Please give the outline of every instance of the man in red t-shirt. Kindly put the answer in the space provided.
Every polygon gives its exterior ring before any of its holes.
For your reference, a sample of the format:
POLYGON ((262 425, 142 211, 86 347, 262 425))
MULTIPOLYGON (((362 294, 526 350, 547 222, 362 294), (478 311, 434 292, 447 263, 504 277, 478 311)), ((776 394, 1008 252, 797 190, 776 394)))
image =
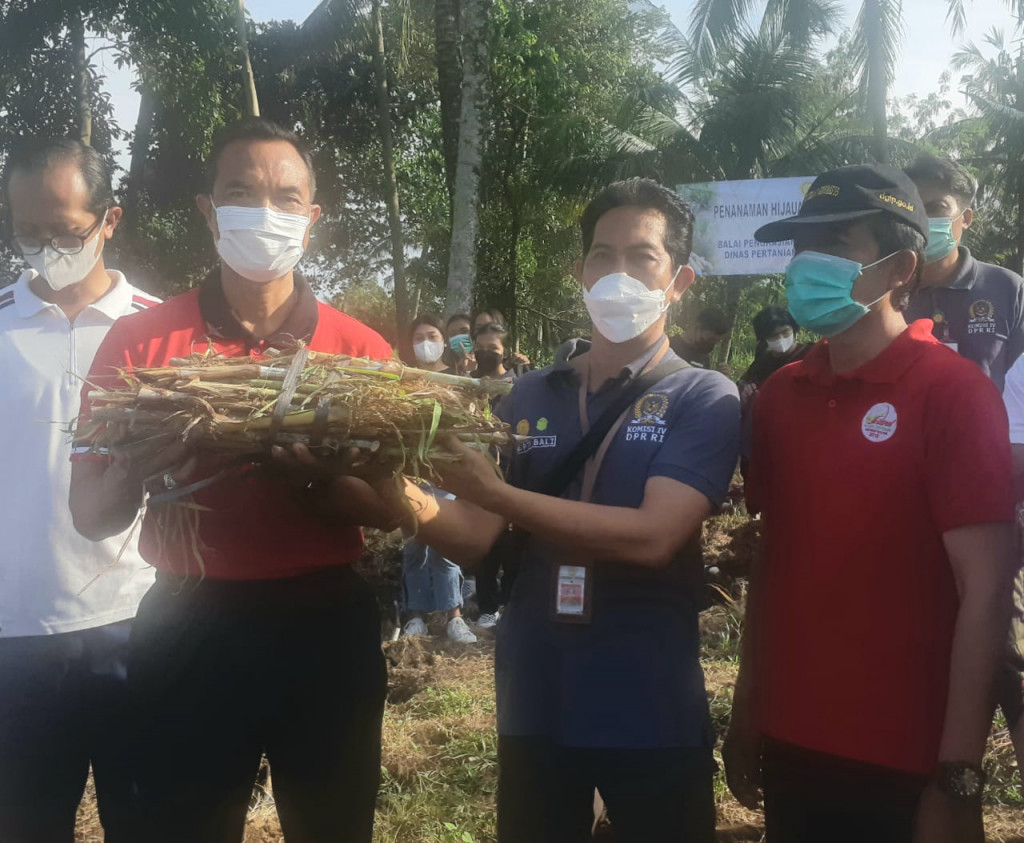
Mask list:
MULTIPOLYGON (((278 814, 289 841, 371 840, 380 761, 380 729, 386 685, 375 597, 350 567, 362 550, 361 524, 383 525, 371 488, 355 478, 324 480, 303 472, 304 460, 274 447, 271 460, 261 465, 228 466, 194 455, 186 443, 174 442, 156 456, 137 463, 118 453, 102 454, 90 441, 78 441, 75 450, 70 499, 76 529, 94 541, 125 529, 136 519, 147 488, 152 495, 141 525, 140 551, 157 570, 157 580, 139 608, 128 657, 128 679, 136 709, 138 839, 147 843, 241 839, 247 806, 262 754, 270 759, 278 814), (177 492, 191 491, 192 507, 160 502, 177 492)), ((199 288, 115 324, 98 351, 88 380, 98 385, 136 367, 154 367, 196 351, 260 359, 267 350, 305 342, 312 350, 385 359, 391 348, 373 330, 317 301, 308 284, 293 272, 320 214, 309 153, 294 134, 257 118, 227 128, 211 157, 210 193, 196 199, 214 236, 221 263, 199 288)), ((82 419, 90 417, 89 386, 84 389, 82 419)))
POLYGON ((741 667, 724 755, 730 787, 744 804, 756 804, 758 783, 763 786, 768 841, 982 841, 982 758, 993 711, 992 685, 1007 630, 1013 562, 1013 498, 1006 417, 998 391, 979 370, 934 339, 926 319, 907 326, 901 312, 917 278, 929 225, 919 194, 905 174, 887 166, 855 166, 824 174, 814 181, 797 216, 761 227, 756 236, 765 243, 793 239, 796 253, 786 272, 788 306, 800 325, 825 337, 802 361, 780 370, 763 386, 756 409, 748 503, 763 516, 764 553, 752 569, 741 667))

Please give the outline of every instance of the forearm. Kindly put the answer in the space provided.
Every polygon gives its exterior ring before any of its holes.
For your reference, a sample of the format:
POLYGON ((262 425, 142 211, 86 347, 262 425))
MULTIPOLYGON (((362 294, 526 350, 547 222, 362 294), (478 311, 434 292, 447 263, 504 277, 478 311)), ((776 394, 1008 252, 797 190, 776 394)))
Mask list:
POLYGON ((418 541, 433 548, 446 558, 466 569, 470 569, 479 564, 490 551, 507 524, 495 515, 465 500, 439 498, 408 481, 404 491, 408 514, 402 526, 410 533, 414 532, 418 541))
POLYGON ((743 718, 749 727, 753 712, 753 702, 756 696, 757 676, 757 651, 756 642, 760 632, 762 593, 760 582, 760 554, 754 561, 749 573, 740 650, 739 668, 734 688, 732 705, 733 717, 743 718))
POLYGON ((98 541, 120 533, 127 529, 135 519, 142 503, 143 489, 141 482, 134 480, 115 464, 104 466, 94 463, 76 463, 73 467, 69 504, 75 528, 84 537, 93 541, 98 541))
POLYGON ((641 508, 600 505, 563 499, 531 492, 503 484, 496 487, 481 504, 488 510, 498 514, 510 522, 543 540, 600 561, 618 562, 653 568, 665 567, 671 562, 682 543, 694 534, 710 511, 710 505, 702 496, 703 506, 679 509, 678 518, 687 522, 681 542, 679 531, 654 523, 651 513, 641 508))
POLYGON ((1003 594, 968 596, 961 603, 957 618, 952 647, 949 689, 939 757, 939 761, 961 761, 980 765, 991 725, 994 708, 992 689, 997 669, 1005 654, 1006 631, 1011 609, 1010 592, 1007 588, 1003 594))

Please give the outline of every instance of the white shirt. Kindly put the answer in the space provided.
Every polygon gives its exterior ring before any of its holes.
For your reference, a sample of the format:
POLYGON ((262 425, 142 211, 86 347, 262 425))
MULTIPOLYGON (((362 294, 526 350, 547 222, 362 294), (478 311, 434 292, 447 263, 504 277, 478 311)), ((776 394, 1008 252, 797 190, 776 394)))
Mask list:
POLYGON ((109 272, 115 283, 102 298, 84 309, 72 324, 58 306, 40 299, 28 286, 37 273, 29 269, 12 285, 0 291, 0 442, 5 462, 0 488, 0 638, 62 633, 104 625, 133 617, 142 596, 153 582, 154 573, 138 553, 137 538, 124 534, 93 543, 78 534, 73 525, 68 503, 71 469, 69 428, 78 416, 82 386, 101 342, 116 319, 160 302, 132 287, 120 272, 109 272))
POLYGON ((1009 420, 1010 438, 1011 444, 1024 444, 1024 355, 1021 355, 1006 374, 1003 396, 1009 420))

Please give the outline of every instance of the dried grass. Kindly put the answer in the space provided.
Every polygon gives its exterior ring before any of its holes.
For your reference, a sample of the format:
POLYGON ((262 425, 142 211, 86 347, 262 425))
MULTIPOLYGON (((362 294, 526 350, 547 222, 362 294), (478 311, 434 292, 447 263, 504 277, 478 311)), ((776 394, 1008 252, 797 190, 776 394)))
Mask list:
POLYGON ((420 477, 431 477, 431 462, 448 458, 448 452, 435 444, 438 434, 446 433, 483 450, 513 441, 505 425, 489 414, 489 398, 510 388, 506 382, 458 377, 340 355, 324 355, 302 349, 264 361, 203 355, 173 360, 168 367, 135 369, 90 390, 92 417, 75 432, 75 445, 109 450, 118 449, 134 457, 146 457, 176 441, 188 441, 201 450, 223 457, 259 457, 273 445, 304 444, 323 458, 346 456, 352 448, 359 450, 362 461, 420 477))

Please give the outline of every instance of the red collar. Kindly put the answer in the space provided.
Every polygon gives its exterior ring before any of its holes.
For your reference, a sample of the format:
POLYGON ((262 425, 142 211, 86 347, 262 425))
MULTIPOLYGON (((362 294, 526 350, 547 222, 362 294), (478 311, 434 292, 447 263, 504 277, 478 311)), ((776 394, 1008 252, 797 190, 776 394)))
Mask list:
POLYGON ((837 381, 850 381, 854 380, 877 383, 896 383, 929 346, 939 344, 932 334, 933 323, 929 318, 913 321, 891 344, 875 357, 853 370, 839 374, 832 370, 828 350, 828 340, 823 340, 817 343, 797 365, 795 376, 805 378, 815 385, 830 386, 837 381))

